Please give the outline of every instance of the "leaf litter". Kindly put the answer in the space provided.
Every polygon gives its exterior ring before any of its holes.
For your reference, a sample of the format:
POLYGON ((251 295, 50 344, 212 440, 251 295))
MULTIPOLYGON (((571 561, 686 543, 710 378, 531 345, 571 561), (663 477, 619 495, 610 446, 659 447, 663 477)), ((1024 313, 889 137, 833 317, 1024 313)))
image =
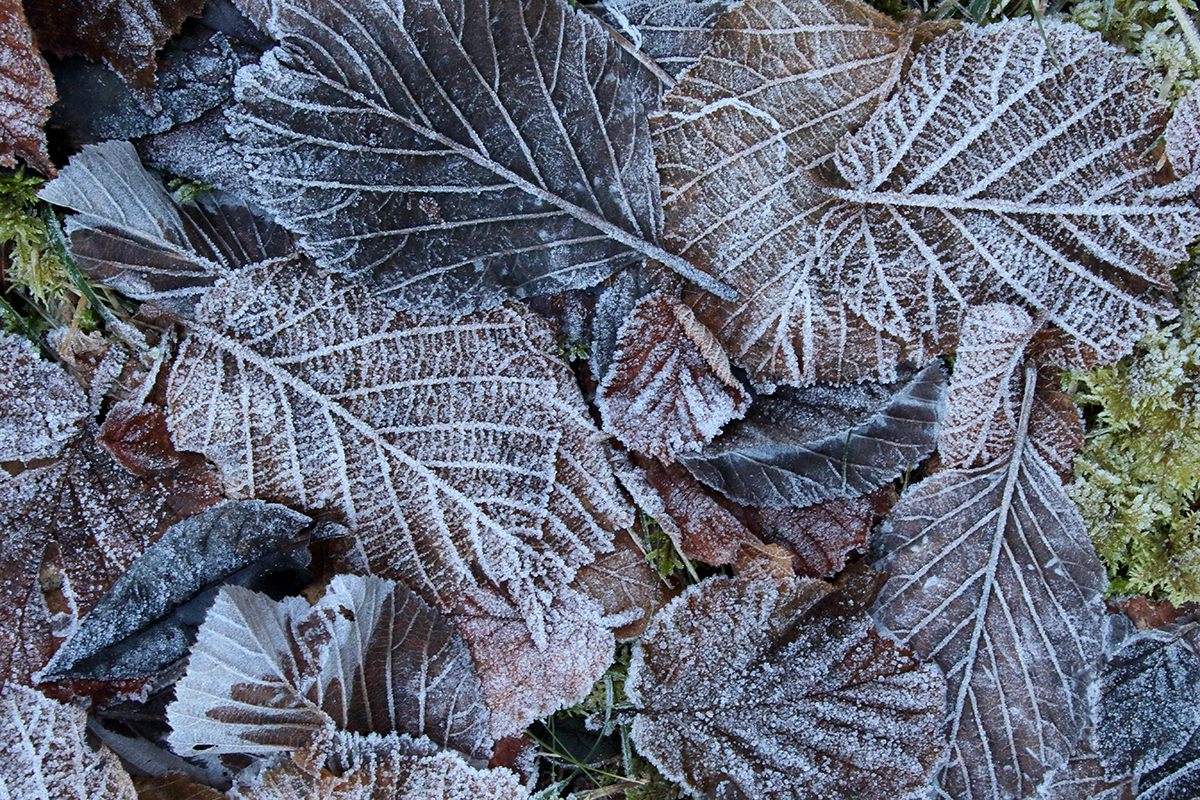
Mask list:
MULTIPOLYGON (((493 3, 242 1, 215 5, 153 64, 143 54, 198 9, 170 2, 147 6, 150 39, 113 37, 101 54, 130 84, 116 116, 74 105, 82 136, 117 123, 163 163, 219 185, 172 194, 125 141, 83 148, 39 197, 63 210, 80 291, 103 312, 97 334, 59 325, 44 352, 5 336, 6 518, 17 535, 4 563, 4 696, 20 737, 31 713, 74 714, 89 702, 100 737, 157 778, 137 778, 145 797, 206 790, 165 776, 171 765, 238 798, 548 797, 579 790, 637 798, 664 786, 717 797, 957 797, 1188 796, 1194 781, 1194 702, 1169 687, 1190 685, 1189 622, 1102 647, 1104 574, 1062 484, 1082 443, 1081 416, 1057 371, 1121 358, 1156 317, 1173 315, 1171 272, 1198 231, 1195 93, 1171 117, 1134 59, 1055 18, 983 26, 890 18, 853 0, 748 0, 742 4, 616 1, 582 12, 555 0, 493 3), (484 770, 494 742, 546 717, 546 731, 581 713, 600 726, 591 745, 548 741, 484 770), (1137 742, 1118 721, 1146 715, 1146 696, 1183 716, 1154 716, 1137 742), (195 98, 179 93, 195 69, 195 98)), ((30 757, 31 769, 57 775, 54 757, 73 758, 78 776, 63 791, 89 795, 90 774, 133 796, 124 768, 72 726, 30 757)), ((103 24, 130 25, 132 7, 113 3, 103 24)), ((38 167, 38 134, 12 151, 38 167)), ((45 120, 35 102, 16 123, 39 131, 45 120)))

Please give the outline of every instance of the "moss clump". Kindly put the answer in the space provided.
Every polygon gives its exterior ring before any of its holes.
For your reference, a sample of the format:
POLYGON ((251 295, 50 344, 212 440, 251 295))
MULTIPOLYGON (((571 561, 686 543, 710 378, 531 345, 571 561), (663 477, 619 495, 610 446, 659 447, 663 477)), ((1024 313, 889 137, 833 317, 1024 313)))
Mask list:
MULTIPOLYGON (((1200 77, 1200 64, 1195 53, 1189 50, 1182 27, 1166 0, 1084 0, 1071 7, 1070 19, 1087 29, 1101 32, 1106 40, 1140 56, 1144 64, 1152 72, 1152 80, 1161 98, 1173 103, 1183 96, 1200 77)), ((1197 11, 1194 0, 1179 0, 1187 12, 1197 11)))
POLYGON ((1181 295, 1182 314, 1178 322, 1153 332, 1140 343, 1134 355, 1115 365, 1072 376, 1079 382, 1078 402, 1098 405, 1097 426, 1075 464, 1075 479, 1069 489, 1089 526, 1100 557, 1108 567, 1114 594, 1144 594, 1177 602, 1200 600, 1200 323, 1200 282, 1194 274, 1186 283, 1181 295))
POLYGON ((39 201, 35 195, 45 181, 41 177, 25 175, 21 169, 14 174, 0 175, 0 245, 8 255, 5 276, 7 284, 28 290, 31 296, 43 307, 49 307, 62 298, 64 288, 70 284, 66 269, 61 260, 49 245, 46 224, 38 213, 39 201))

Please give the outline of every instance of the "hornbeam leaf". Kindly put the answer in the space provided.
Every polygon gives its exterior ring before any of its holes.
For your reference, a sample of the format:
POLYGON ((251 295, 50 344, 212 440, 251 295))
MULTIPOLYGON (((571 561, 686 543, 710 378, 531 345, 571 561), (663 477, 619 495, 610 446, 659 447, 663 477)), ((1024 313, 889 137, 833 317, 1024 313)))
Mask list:
POLYGON ((399 308, 461 313, 495 305, 512 296, 530 296, 594 284, 642 255, 651 256, 725 297, 733 293, 659 245, 658 196, 644 106, 645 71, 624 62, 620 47, 595 19, 560 0, 506 0, 490 5, 445 0, 349 0, 343 3, 309 3, 281 0, 260 16, 280 45, 236 76, 236 104, 229 127, 254 177, 258 197, 286 226, 305 234, 304 245, 320 265, 365 282, 399 308))
POLYGON ((209 613, 190 656, 187 675, 176 686, 176 700, 168 709, 171 747, 182 755, 231 753, 264 754, 286 750, 319 767, 330 752, 336 731, 364 734, 398 732, 428 737, 439 745, 458 750, 477 762, 486 762, 491 753, 488 714, 467 645, 448 621, 402 585, 376 578, 337 576, 322 599, 313 607, 299 597, 278 602, 240 587, 224 587, 209 613))
POLYGON ((861 495, 897 477, 905 469, 916 465, 933 451, 946 381, 944 370, 936 361, 918 371, 903 370, 901 380, 894 385, 872 384, 842 387, 781 388, 776 394, 757 397, 746 418, 729 424, 727 431, 698 453, 679 453, 678 460, 701 481, 742 504, 775 508, 811 505, 826 499, 861 495))
POLYGON ((446 612, 454 612, 479 590, 505 593, 543 645, 543 616, 556 591, 570 583, 577 569, 611 547, 612 531, 632 524, 569 368, 555 354, 549 326, 524 309, 504 307, 466 317, 416 318, 392 311, 362 289, 289 262, 267 262, 210 291, 196 312, 171 373, 169 419, 179 447, 203 453, 218 466, 230 493, 338 515, 360 537, 374 573, 399 579, 446 612))
POLYGON ((717 578, 694 585, 657 615, 635 650, 625 688, 638 713, 631 730, 635 744, 664 774, 698 795, 756 800, 890 799, 909 795, 924 786, 945 745, 939 730, 945 705, 945 682, 937 670, 877 633, 852 597, 822 582, 807 579, 717 578))
POLYGON ((871 614, 903 644, 940 665, 949 682, 950 758, 940 777, 941 790, 952 798, 993 799, 1030 796, 1046 776, 1066 763, 1088 718, 1086 689, 1100 652, 1105 577, 1079 512, 1027 435, 1034 385, 1033 370, 1026 368, 1026 394, 1012 451, 1006 456, 978 470, 946 470, 931 476, 902 497, 872 548, 877 568, 891 575, 871 614))
POLYGON ((86 716, 83 710, 48 698, 33 689, 11 685, 0 691, 0 747, 5 755, 0 760, 0 799, 13 800, 138 800, 133 784, 117 758, 105 746, 95 751, 86 743, 86 716))

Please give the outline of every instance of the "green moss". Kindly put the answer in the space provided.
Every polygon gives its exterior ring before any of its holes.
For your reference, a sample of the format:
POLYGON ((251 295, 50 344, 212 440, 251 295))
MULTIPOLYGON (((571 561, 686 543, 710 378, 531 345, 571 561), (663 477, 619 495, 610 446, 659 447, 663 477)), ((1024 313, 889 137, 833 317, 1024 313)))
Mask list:
POLYGON ((1089 525, 1099 555, 1108 567, 1114 594, 1144 594, 1177 602, 1200 599, 1200 316, 1200 281, 1193 276, 1181 292, 1182 315, 1177 323, 1155 331, 1139 344, 1135 353, 1118 364, 1073 376, 1079 383, 1077 401, 1098 406, 1095 428, 1075 465, 1076 477, 1069 489, 1089 525))
MULTIPOLYGON (((1189 50, 1180 22, 1173 14, 1166 0, 1084 0, 1072 6, 1069 16, 1073 21, 1090 30, 1100 31, 1106 40, 1140 56, 1144 64, 1152 72, 1152 82, 1162 99, 1174 102, 1183 96, 1200 76, 1200 64, 1195 53, 1189 50)), ((1196 12, 1194 0, 1180 0, 1186 12, 1196 12)))
POLYGON ((25 175, 22 169, 13 174, 0 176, 0 244, 8 255, 9 263, 5 278, 9 285, 25 289, 40 306, 50 307, 62 299, 64 288, 70 284, 64 264, 49 245, 46 224, 38 212, 39 203, 36 194, 45 181, 41 177, 25 175))

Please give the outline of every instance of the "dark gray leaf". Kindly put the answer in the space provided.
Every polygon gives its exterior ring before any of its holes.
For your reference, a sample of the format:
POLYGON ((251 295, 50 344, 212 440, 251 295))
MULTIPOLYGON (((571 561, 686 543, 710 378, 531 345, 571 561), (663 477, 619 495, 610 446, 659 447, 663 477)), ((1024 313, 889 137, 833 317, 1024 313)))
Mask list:
POLYGON ((227 582, 254 588, 270 573, 304 568, 309 559, 305 546, 313 533, 309 517, 281 506, 252 500, 222 503, 172 526, 163 537, 133 562, 58 651, 40 675, 44 681, 66 677, 111 680, 142 677, 154 673, 184 657, 207 610, 215 598, 220 584, 227 582))
POLYGON ((940 665, 949 682, 950 758, 940 777, 940 787, 949 797, 996 800, 1030 796, 1047 775, 1066 763, 1087 720, 1087 681, 1100 653, 1105 577, 1079 512, 1027 435, 1034 384, 1032 370, 1027 368, 1026 396, 1011 454, 977 470, 945 469, 903 496, 872 546, 876 568, 891 575, 871 614, 903 644, 940 665))
POLYGON ((1112 772, 1133 772, 1138 781, 1139 797, 1156 800, 1183 800, 1200 794, 1200 658, 1195 649, 1195 629, 1173 625, 1167 628, 1140 632, 1128 638, 1109 661, 1101 677, 1097 730, 1098 747, 1105 765, 1112 772))
POLYGON ((780 388, 775 394, 757 397, 745 419, 730 424, 726 432, 698 453, 680 453, 678 459, 700 480, 742 504, 777 508, 811 505, 826 499, 861 495, 897 477, 903 470, 916 465, 934 450, 947 376, 938 361, 918 370, 903 370, 901 380, 893 384, 867 383, 843 387, 780 388))
POLYGON ((291 253, 291 240, 283 229, 240 200, 220 192, 201 197, 198 203, 177 204, 163 187, 161 180, 144 169, 132 144, 116 141, 84 148, 61 173, 38 194, 43 200, 79 212, 68 221, 72 252, 82 270, 134 298, 149 301, 177 312, 188 314, 205 288, 243 266, 291 253))
POLYGON ((735 0, 606 0, 588 9, 597 12, 600 18, 624 36, 631 44, 657 63, 669 76, 676 78, 697 60, 709 42, 710 32, 720 15, 736 4, 735 0))
POLYGON ((592 337, 589 362, 592 374, 598 383, 603 380, 611 364, 616 350, 618 334, 623 323, 640 299, 655 289, 648 279, 644 267, 636 266, 616 274, 611 285, 604 290, 597 302, 592 324, 592 337))
POLYGON ((625 65, 620 48, 597 21, 560 0, 503 0, 494 4, 421 1, 358 0, 317 4, 278 0, 264 20, 281 45, 239 72, 229 130, 243 152, 260 200, 290 228, 305 234, 304 244, 322 266, 367 283, 396 307, 461 313, 501 303, 506 297, 544 294, 591 285, 646 254, 726 297, 730 290, 657 245, 661 227, 657 184, 642 94, 648 76, 625 65))

